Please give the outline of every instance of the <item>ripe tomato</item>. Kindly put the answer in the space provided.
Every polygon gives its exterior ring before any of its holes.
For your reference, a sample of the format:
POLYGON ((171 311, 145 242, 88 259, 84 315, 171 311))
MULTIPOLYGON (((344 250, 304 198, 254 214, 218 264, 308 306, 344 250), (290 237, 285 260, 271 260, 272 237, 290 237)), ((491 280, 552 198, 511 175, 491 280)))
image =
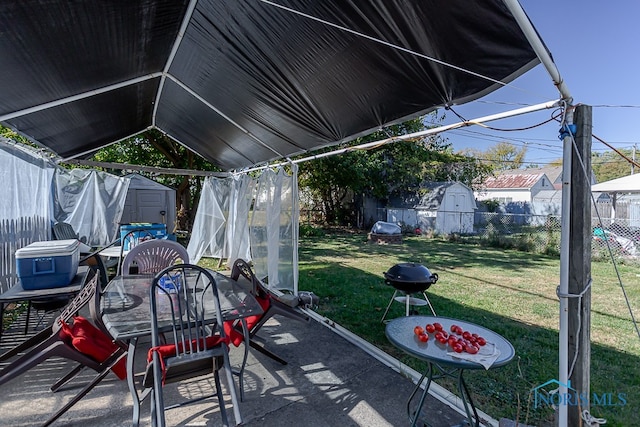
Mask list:
POLYGON ((427 324, 426 326, 426 330, 428 333, 432 333, 436 330, 433 324, 427 324))
POLYGON ((470 354, 474 354, 478 353, 479 349, 479 348, 472 344, 470 344, 465 347, 465 351, 470 354))
POLYGON ((420 326, 419 325, 414 327, 414 331, 415 335, 419 335, 418 336, 424 333, 424 329, 420 326))
POLYGON ((443 331, 443 327, 442 326, 439 322, 435 322, 433 325, 436 331, 443 331))
POLYGON ((423 342, 427 342, 429 338, 429 336, 425 333, 421 333, 418 337, 419 341, 423 342))
POLYGON ((460 343, 456 343, 453 347, 453 350, 457 353, 462 353, 464 349, 462 345, 460 343))
POLYGON ((483 346, 486 345, 486 341, 483 337, 479 336, 478 338, 477 336, 476 342, 479 346, 483 346))
POLYGON ((471 336, 470 332, 466 331, 465 330, 462 334, 462 337, 468 341, 471 336))
POLYGON ((454 324, 452 324, 450 328, 450 330, 452 333, 456 333, 458 326, 454 324))

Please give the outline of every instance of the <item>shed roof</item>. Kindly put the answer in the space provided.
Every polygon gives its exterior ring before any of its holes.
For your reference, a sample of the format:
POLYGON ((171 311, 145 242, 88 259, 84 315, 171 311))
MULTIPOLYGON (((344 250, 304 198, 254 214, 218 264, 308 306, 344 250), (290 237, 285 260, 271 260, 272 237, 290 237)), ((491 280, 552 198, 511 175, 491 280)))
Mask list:
POLYGON ((428 210, 437 209, 441 206, 448 189, 454 186, 459 186, 468 190, 473 201, 473 193, 471 189, 462 183, 453 181, 448 181, 446 182, 432 182, 426 184, 422 187, 428 190, 422 198, 416 208, 424 209, 428 210))
POLYGON ((422 115, 440 106, 459 104, 479 98, 534 67, 540 61, 503 0, 468 2, 405 0, 381 2, 278 0, 149 0, 116 2, 85 0, 10 0, 0 2, 0 58, 0 122, 66 159, 87 157, 97 149, 155 127, 224 170, 238 169, 340 143, 388 125, 422 115))
POLYGON ((157 182, 142 175, 136 173, 132 173, 125 176, 130 179, 129 189, 154 189, 167 191, 168 190, 175 191, 175 189, 169 187, 157 182))

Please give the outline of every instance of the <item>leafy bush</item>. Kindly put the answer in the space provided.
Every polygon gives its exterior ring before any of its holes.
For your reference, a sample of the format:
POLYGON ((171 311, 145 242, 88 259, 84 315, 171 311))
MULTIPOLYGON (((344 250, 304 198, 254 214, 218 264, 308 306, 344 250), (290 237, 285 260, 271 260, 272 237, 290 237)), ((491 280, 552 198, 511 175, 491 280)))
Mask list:
POLYGON ((299 229, 299 235, 303 237, 323 236, 325 235, 325 231, 321 228, 319 227, 315 227, 311 225, 304 224, 300 224, 299 229))

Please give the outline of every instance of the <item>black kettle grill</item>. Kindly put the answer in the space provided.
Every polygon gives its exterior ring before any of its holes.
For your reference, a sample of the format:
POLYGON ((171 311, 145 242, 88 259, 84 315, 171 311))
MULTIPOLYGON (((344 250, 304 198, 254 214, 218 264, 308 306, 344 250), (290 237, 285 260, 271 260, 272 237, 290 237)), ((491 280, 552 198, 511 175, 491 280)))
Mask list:
POLYGON ((438 275, 430 272, 428 268, 420 264, 412 263, 399 263, 390 268, 384 275, 386 284, 392 286, 397 289, 408 294, 423 292, 428 289, 431 285, 436 283, 438 279, 438 275))
POLYGON ((438 279, 438 275, 430 272, 428 268, 420 264, 414 263, 399 263, 390 268, 387 272, 384 273, 385 283, 395 288, 395 291, 388 305, 382 318, 383 323, 394 300, 405 304, 406 308, 406 315, 411 314, 410 306, 423 305, 428 305, 435 316, 435 312, 425 292, 430 286, 436 283, 438 279), (411 294, 417 294, 422 296, 424 300, 412 297, 411 294), (404 293, 406 295, 397 297, 398 292, 404 293))

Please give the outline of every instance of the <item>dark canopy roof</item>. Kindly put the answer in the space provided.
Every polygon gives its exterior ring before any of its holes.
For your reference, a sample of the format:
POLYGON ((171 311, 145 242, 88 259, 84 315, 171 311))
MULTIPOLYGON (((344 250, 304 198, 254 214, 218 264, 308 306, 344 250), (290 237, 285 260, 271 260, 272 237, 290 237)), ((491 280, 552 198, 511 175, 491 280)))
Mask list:
POLYGON ((443 105, 471 101, 497 88, 497 81, 508 82, 539 62, 516 22, 501 0, 464 1, 440 0, 322 0, 202 0, 198 1, 158 0, 122 1, 110 0, 18 0, 0 2, 0 122, 66 158, 79 157, 153 126, 227 171, 301 153, 354 138, 382 126, 421 115, 443 105))

